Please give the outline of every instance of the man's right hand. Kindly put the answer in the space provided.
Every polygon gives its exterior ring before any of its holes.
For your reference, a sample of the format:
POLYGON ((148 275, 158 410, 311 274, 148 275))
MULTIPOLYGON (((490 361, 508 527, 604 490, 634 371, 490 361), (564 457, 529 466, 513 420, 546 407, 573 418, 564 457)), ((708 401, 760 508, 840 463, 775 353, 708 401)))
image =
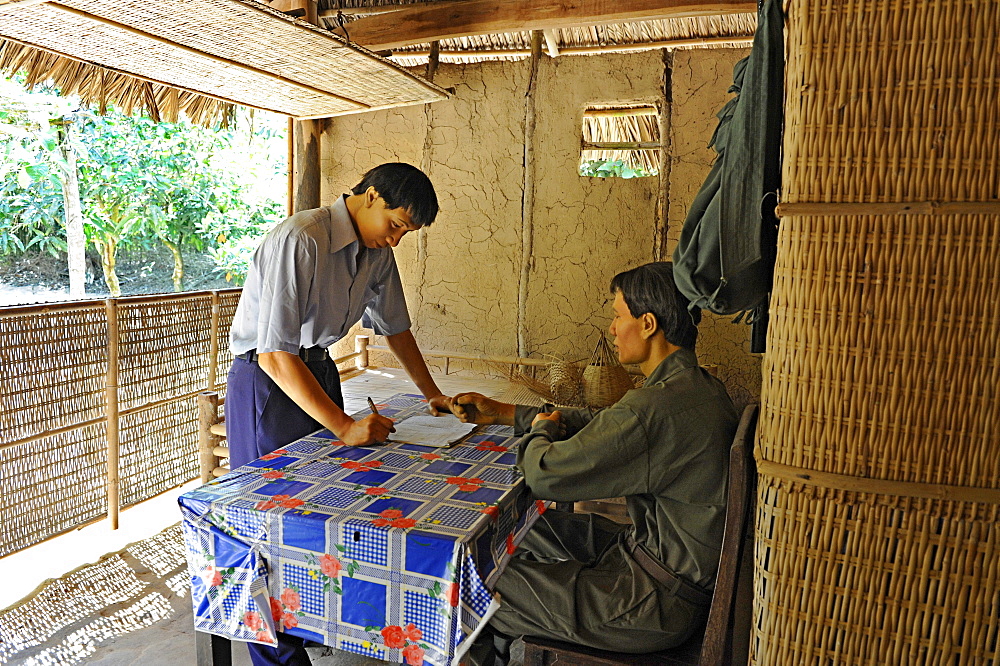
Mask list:
POLYGON ((513 425, 515 405, 493 400, 481 394, 472 392, 456 394, 451 400, 451 412, 463 422, 489 425, 494 424, 513 425))
POLYGON ((372 414, 363 419, 352 422, 344 433, 337 433, 342 443, 349 446, 364 446, 384 442, 388 437, 389 433, 395 431, 392 419, 383 416, 372 414))

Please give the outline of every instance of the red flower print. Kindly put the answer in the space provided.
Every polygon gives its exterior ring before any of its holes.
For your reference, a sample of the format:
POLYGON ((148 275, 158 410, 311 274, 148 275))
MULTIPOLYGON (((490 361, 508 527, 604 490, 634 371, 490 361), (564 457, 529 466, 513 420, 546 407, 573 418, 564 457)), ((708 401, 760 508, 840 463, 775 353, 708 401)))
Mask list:
POLYGON ((381 630, 385 646, 389 648, 402 648, 405 644, 405 635, 403 629, 399 626, 392 625, 386 627, 381 630))
POLYGON ((462 477, 454 476, 446 479, 447 484, 459 485, 464 484, 468 481, 462 477))
POLYGON ((514 536, 513 532, 507 536, 506 545, 506 549, 508 554, 513 554, 517 548, 514 544, 514 536))
POLYGON ((208 566, 203 573, 203 578, 206 584, 212 587, 218 586, 222 584, 222 574, 212 566, 208 566))
POLYGON ((291 588, 286 588, 281 594, 281 602, 288 610, 295 611, 300 610, 300 597, 298 592, 291 588))
POLYGON ((402 511, 395 509, 386 509, 380 513, 381 516, 388 519, 392 519, 401 518, 403 515, 402 511))
POLYGON ((495 520, 497 519, 499 514, 499 510, 498 506, 489 506, 482 509, 481 512, 490 516, 495 520))
POLYGON ((260 456, 260 460, 263 460, 268 461, 273 460, 279 457, 279 454, 275 453, 271 453, 260 456))
POLYGON ((464 484, 459 486, 459 490, 465 492, 473 492, 479 489, 479 486, 475 484, 464 484))
POLYGON ((341 468, 352 469, 356 469, 362 466, 360 462, 354 461, 347 461, 340 464, 341 468))
POLYGON ((366 466, 370 468, 376 468, 381 466, 385 463, 381 460, 377 460, 373 461, 370 461, 365 463, 365 467, 366 466))
POLYGON ((271 642, 272 638, 269 632, 265 631, 259 631, 256 636, 256 640, 263 642, 271 642))
POLYGON ((243 622, 250 630, 255 632, 260 631, 263 627, 263 621, 259 613, 249 611, 244 614, 243 622))
POLYGON ((269 597, 270 607, 272 618, 276 624, 278 623, 282 615, 283 611, 281 603, 279 600, 273 597, 269 597))
POLYGON ((401 518, 394 520, 389 524, 393 527, 406 529, 415 525, 417 520, 408 518, 401 518))
POLYGON ((542 515, 547 509, 547 505, 545 501, 541 500, 536 500, 535 503, 539 515, 542 515))
POLYGON ((255 507, 258 510, 265 510, 273 508, 277 506, 277 504, 270 500, 264 500, 266 501, 261 501, 256 504, 255 507))
POLYGON ((376 518, 371 521, 374 526, 380 526, 378 527, 386 526, 390 525, 390 521, 386 519, 382 518, 376 518))
POLYGON ((504 446, 492 444, 481 444, 476 446, 476 450, 487 451, 501 452, 505 452, 509 449, 504 446))
POLYGON ((287 453, 287 450, 283 448, 271 452, 272 455, 283 455, 287 453))
POLYGON ((289 498, 281 502, 282 507, 290 508, 294 508, 304 504, 303 500, 296 498, 289 498))
POLYGON ((297 626, 297 618, 295 615, 285 612, 282 617, 282 621, 286 629, 287 628, 293 628, 297 626))
POLYGON ((272 496, 272 501, 278 503, 282 503, 287 500, 291 498, 291 496, 287 494, 277 494, 272 496))
POLYGON ((404 629, 405 636, 408 641, 412 642, 416 642, 422 638, 422 634, 421 630, 417 628, 414 624, 410 623, 404 629))
POLYGON ((387 492, 387 488, 379 487, 373 488, 369 487, 363 492, 368 495, 379 495, 383 494, 387 492))
POLYGON ((403 649, 402 652, 408 666, 422 666, 424 659, 424 650, 416 644, 410 644, 403 649))
POLYGON ((460 590, 459 586, 456 582, 452 582, 449 587, 448 594, 448 600, 451 607, 457 607, 459 604, 459 596, 460 590))
POLYGON ((264 479, 278 479, 284 477, 284 472, 277 470, 270 470, 261 475, 264 479))
POLYGON ((436 460, 441 459, 441 455, 434 453, 424 453, 419 457, 426 460, 436 460))
POLYGON ((336 578, 341 570, 342 569, 342 565, 339 560, 329 555, 324 554, 320 559, 320 567, 323 574, 331 578, 336 578))

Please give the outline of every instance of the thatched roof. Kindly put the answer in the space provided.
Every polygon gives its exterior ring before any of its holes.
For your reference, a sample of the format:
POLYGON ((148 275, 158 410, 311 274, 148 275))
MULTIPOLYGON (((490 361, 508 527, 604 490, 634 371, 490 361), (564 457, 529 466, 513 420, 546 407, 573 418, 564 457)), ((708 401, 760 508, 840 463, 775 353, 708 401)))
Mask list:
POLYGON ((281 13, 255 0, 63 0, 41 3, 30 0, 0 2, 0 35, 4 40, 1 66, 8 72, 23 67, 33 81, 51 77, 89 102, 113 101, 126 109, 142 107, 153 117, 174 117, 181 108, 200 121, 225 118, 227 111, 224 105, 232 102, 300 118, 329 116, 445 99, 448 93, 389 61, 320 28, 281 13), (197 95, 217 102, 198 101, 197 95))
MULTIPOLYGON (((284 113, 296 117, 321 117, 444 99, 445 92, 402 69, 426 63, 431 44, 408 43, 378 56, 351 40, 352 23, 393 10, 459 5, 455 0, 319 0, 319 28, 283 14, 255 0, 0 0, 0 72, 26 72, 29 83, 52 79, 64 93, 78 95, 86 102, 101 106, 111 102, 124 111, 145 110, 151 117, 175 120, 180 111, 200 124, 224 124, 232 114, 232 103, 284 113), (341 26, 346 29, 347 40, 329 32, 341 26)), ((754 13, 733 13, 720 16, 701 16, 560 27, 545 30, 546 51, 552 56, 695 46, 746 46, 757 22, 754 13)), ((515 59, 530 56, 530 30, 467 35, 438 41, 441 62, 465 63, 490 59, 515 59)))

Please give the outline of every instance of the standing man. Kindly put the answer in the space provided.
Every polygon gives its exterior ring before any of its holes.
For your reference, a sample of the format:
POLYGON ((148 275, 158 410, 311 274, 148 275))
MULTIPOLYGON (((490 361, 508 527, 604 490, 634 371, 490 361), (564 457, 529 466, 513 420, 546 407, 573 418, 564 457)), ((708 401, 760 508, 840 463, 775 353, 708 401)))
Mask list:
MULTIPOLYGON (((228 379, 225 413, 231 468, 239 467, 321 428, 327 428, 346 445, 362 446, 386 439, 393 428, 391 419, 372 414, 357 422, 344 412, 338 369, 326 351, 366 314, 376 334, 385 335, 389 346, 427 400, 433 415, 447 409, 449 399, 440 392, 426 367, 412 333, 401 282, 392 250, 406 233, 431 224, 439 211, 436 194, 428 177, 416 167, 401 163, 387 163, 369 170, 357 186, 330 206, 296 213, 275 227, 256 251, 232 325, 229 346, 235 357, 228 379)), ((248 643, 254 665, 308 665, 310 661, 300 638, 278 633, 278 648, 248 643)))
POLYGON ((686 299, 676 290, 670 262, 655 262, 619 274, 610 282, 615 304, 610 330, 622 364, 637 364, 646 378, 645 384, 604 410, 535 408, 498 402, 474 393, 454 396, 452 411, 464 421, 513 425, 525 435, 519 444, 516 461, 532 494, 540 499, 566 502, 625 496, 631 525, 617 524, 598 515, 545 510, 495 584, 501 606, 469 651, 475 666, 506 665, 512 638, 527 635, 572 642, 602 649, 638 653, 655 651, 681 644, 705 622, 719 561, 726 508, 728 453, 739 418, 722 384, 700 367, 694 352, 699 317, 688 313, 686 299))

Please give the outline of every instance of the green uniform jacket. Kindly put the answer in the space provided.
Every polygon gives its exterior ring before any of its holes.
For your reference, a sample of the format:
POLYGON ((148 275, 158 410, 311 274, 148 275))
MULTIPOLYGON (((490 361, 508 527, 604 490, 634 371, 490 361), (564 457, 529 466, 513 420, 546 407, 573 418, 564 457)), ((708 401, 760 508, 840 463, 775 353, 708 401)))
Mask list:
POLYGON ((614 405, 601 410, 561 409, 565 435, 554 421, 541 421, 532 429, 529 424, 536 414, 552 407, 534 408, 518 406, 514 422, 519 431, 528 431, 519 446, 517 462, 534 497, 565 502, 625 496, 636 541, 672 571, 701 586, 712 587, 718 565, 725 517, 729 451, 739 418, 723 384, 700 367, 693 351, 682 349, 670 354, 650 375, 642 388, 631 390, 614 405))

